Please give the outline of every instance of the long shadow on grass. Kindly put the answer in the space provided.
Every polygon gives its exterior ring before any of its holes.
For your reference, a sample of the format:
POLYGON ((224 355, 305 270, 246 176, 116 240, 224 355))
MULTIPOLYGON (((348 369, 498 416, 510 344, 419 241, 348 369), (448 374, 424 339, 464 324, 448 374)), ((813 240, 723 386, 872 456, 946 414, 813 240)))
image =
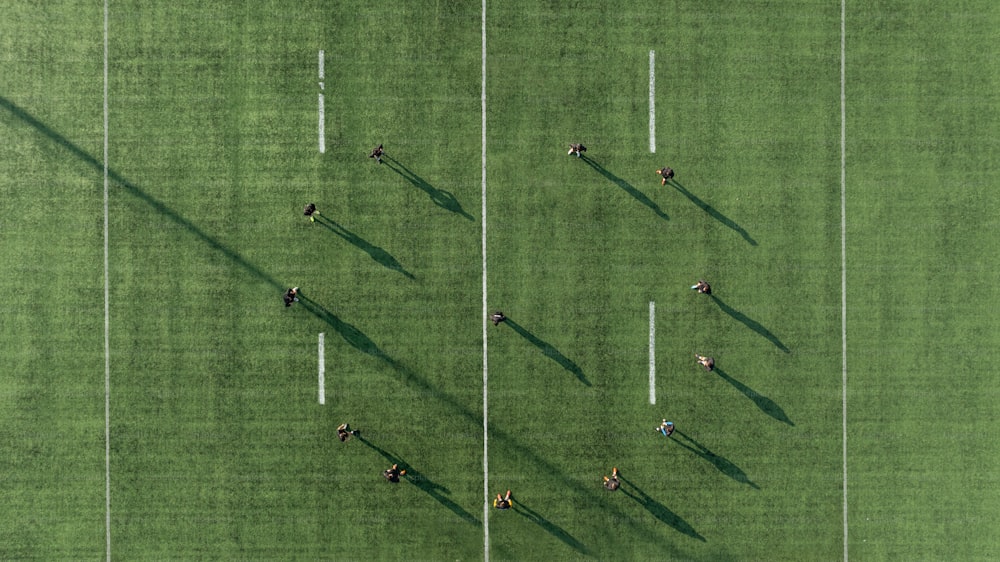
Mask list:
POLYGON ((410 273, 389 253, 383 249, 370 243, 347 229, 341 225, 323 215, 314 215, 318 223, 365 252, 374 260, 387 268, 401 273, 411 279, 415 279, 414 275, 410 273))
POLYGON ((619 474, 619 479, 626 485, 620 488, 623 493, 633 499, 660 521, 672 527, 679 532, 703 542, 708 541, 702 536, 689 524, 682 518, 670 510, 665 506, 647 494, 632 482, 619 474))
MULTIPOLYGON (((591 488, 582 486, 575 480, 567 476, 564 468, 554 464, 528 447, 520 438, 512 436, 490 422, 487 426, 490 441, 497 443, 499 447, 511 451, 513 456, 524 459, 538 468, 539 473, 549 475, 558 480, 566 487, 575 491, 576 501, 585 501, 621 520, 630 519, 618 506, 605 499, 603 494, 596 496, 591 488)), ((449 412, 455 415, 457 420, 462 421, 480 430, 483 426, 483 412, 473 412, 454 398, 428 382, 425 378, 404 366, 390 360, 391 365, 402 382, 415 389, 424 395, 437 401, 449 412)), ((646 541, 659 540, 657 536, 640 526, 632 526, 635 531, 644 535, 646 541)), ((397 457, 377 449, 387 460, 405 466, 397 457)), ((673 553, 679 557, 680 553, 673 553)))
POLYGON ((673 439, 676 443, 701 457, 710 463, 721 472, 727 476, 740 483, 746 484, 759 491, 759 486, 751 481, 743 470, 727 459, 715 453, 678 429, 674 432, 685 440, 673 439))
POLYGON ((332 327, 352 346, 360 351, 385 362, 392 366, 397 366, 396 362, 366 335, 356 327, 342 320, 300 291, 299 296, 301 305, 312 314, 332 327))
POLYGON ((423 491, 468 523, 482 525, 479 520, 445 495, 451 492, 443 486, 432 481, 427 477, 415 469, 403 459, 385 450, 364 438, 359 433, 356 437, 360 442, 377 452, 391 463, 399 465, 399 469, 406 469, 406 474, 403 478, 423 491))
MULTIPOLYGON (((122 176, 113 169, 107 168, 108 179, 147 204, 163 216, 184 228, 210 247, 227 257, 235 264, 278 291, 284 291, 287 287, 228 247, 223 244, 168 206, 122 176)), ((304 295, 300 295, 300 301, 305 309, 334 328, 346 341, 359 350, 394 365, 394 361, 363 333, 352 325, 340 319, 304 295)), ((80 160, 103 175, 105 167, 102 163, 70 141, 41 122, 6 98, 0 97, 0 106, 16 117, 37 130, 68 151, 80 160)), ((275 303, 280 302, 276 294, 275 303)))
POLYGON ((416 187, 427 193, 435 204, 447 210, 460 215, 471 221, 475 220, 473 216, 464 211, 464 210, 454 195, 449 192, 435 188, 425 180, 414 173, 399 161, 387 155, 383 156, 388 167, 416 187))
POLYGON ((747 242, 753 246, 759 245, 749 234, 747 231, 734 221, 723 214, 710 205, 706 203, 688 190, 681 184, 675 180, 669 180, 669 183, 701 209, 726 226, 732 229, 741 235, 747 242))
POLYGON ((669 220, 669 216, 654 202, 643 193, 637 189, 625 180, 607 170, 597 162, 585 155, 580 158, 607 179, 625 191, 639 202, 653 210, 659 217, 665 220, 669 220))
MULTIPOLYGON (((463 405, 453 397, 430 384, 427 380, 393 360, 358 329, 340 320, 321 307, 314 307, 311 313, 318 315, 324 312, 326 321, 335 328, 340 327, 342 336, 356 348, 384 361, 399 375, 402 382, 416 388, 437 401, 451 413, 456 415, 474 428, 482 428, 483 412, 474 412, 463 405)), ((624 520, 627 516, 620 508, 603 498, 593 498, 593 491, 564 475, 564 467, 554 464, 525 445, 523 441, 490 424, 487 427, 491 439, 526 459, 537 467, 540 473, 553 475, 561 481, 564 486, 573 490, 580 501, 587 499, 605 512, 624 520)), ((267 283, 276 291, 284 291, 287 287, 211 237, 168 207, 127 181, 112 169, 108 169, 109 178, 162 213, 166 217, 191 231, 195 236, 227 257, 257 278, 267 283)), ((0 107, 44 135, 98 172, 103 175, 103 164, 61 135, 54 131, 9 100, 0 95, 0 107)), ((658 536, 640 527, 635 527, 636 532, 643 534, 646 541, 660 540, 658 536)), ((681 553, 674 551, 674 557, 680 557, 681 553)))
POLYGON ((758 393, 732 377, 720 368, 716 367, 713 371, 754 402, 759 409, 773 418, 792 426, 796 425, 789 418, 779 405, 769 398, 758 393))
POLYGON ((543 354, 560 364, 563 368, 572 373, 586 386, 591 386, 581 368, 571 360, 566 357, 554 347, 550 344, 542 340, 509 318, 504 323, 508 325, 520 335, 541 350, 543 354))
MULTIPOLYGON (((267 283, 277 290, 283 290, 283 285, 263 271, 247 261, 237 253, 224 245, 163 203, 123 177, 112 168, 107 168, 108 179, 143 201, 163 216, 183 227, 209 246, 218 251, 259 279, 267 283)), ((6 98, 0 97, 0 106, 16 117, 37 130, 68 151, 81 161, 103 175, 105 169, 104 164, 58 133, 54 131, 6 98)))
POLYGON ((789 348, 782 343, 780 339, 759 323, 740 312, 732 308, 714 294, 709 296, 719 307, 722 310, 733 318, 739 321, 768 340, 782 351, 786 353, 790 353, 789 348))
POLYGON ((578 552, 589 557, 592 554, 586 546, 563 529, 545 518, 515 497, 513 499, 514 511, 540 527, 578 552))

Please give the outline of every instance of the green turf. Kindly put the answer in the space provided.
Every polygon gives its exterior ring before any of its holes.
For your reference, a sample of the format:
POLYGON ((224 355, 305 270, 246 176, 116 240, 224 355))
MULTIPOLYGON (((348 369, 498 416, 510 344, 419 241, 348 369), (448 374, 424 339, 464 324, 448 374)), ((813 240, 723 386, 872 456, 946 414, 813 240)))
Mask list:
POLYGON ((984 560, 996 558, 1000 488, 994 468, 999 462, 997 406, 1000 389, 994 366, 999 333, 995 313, 1000 293, 991 281, 1000 267, 996 252, 998 204, 995 190, 1000 174, 995 152, 1000 126, 996 108, 1000 76, 996 65, 1000 11, 993 3, 964 2, 948 5, 889 2, 857 11, 847 63, 855 71, 849 85, 848 206, 850 247, 848 252, 850 405, 851 549, 859 558, 984 560))
MULTIPOLYGON (((485 529, 494 560, 836 560, 844 557, 841 295, 840 3, 832 2, 489 2, 486 11, 486 230, 488 310, 503 309, 510 322, 488 327, 488 494, 513 489, 514 511, 484 510, 480 4, 476 3, 146 2, 113 0, 109 12, 109 202, 111 555, 120 559, 482 560, 485 529), (649 152, 648 51, 656 50, 656 155, 649 152), (656 302, 656 404, 648 404, 649 302, 656 302), (326 342, 326 405, 317 404, 317 338, 326 342), (317 97, 326 101, 326 154, 317 151, 317 97), (623 491, 608 494, 599 484, 615 465, 623 471, 623 491), (390 486, 379 473, 395 461, 409 470, 402 483, 390 486), (347 420, 363 437, 340 444, 334 428, 347 420), (661 187, 654 171, 665 164, 677 170, 676 183, 661 187), (652 430, 665 416, 679 427, 669 442, 652 430), (708 374, 694 363, 695 352, 714 355, 718 369, 708 374), (699 277, 713 283, 712 299, 687 289, 699 277), (283 308, 280 293, 301 286, 302 302, 283 308), (365 156, 381 141, 389 155, 381 166, 365 156), (566 155, 570 141, 587 144, 586 159, 566 155), (314 224, 300 214, 313 201, 322 213, 314 224), (317 73, 318 50, 325 50, 323 88, 317 73)), ((868 560, 995 558, 998 510, 995 348, 997 172, 997 7, 981 0, 955 3, 847 3, 847 144, 848 510, 850 558, 868 560)), ((9 296, 0 316, 4 395, 0 559, 101 559, 105 557, 103 5, 63 1, 10 7, 0 27, 0 283, 9 296)))

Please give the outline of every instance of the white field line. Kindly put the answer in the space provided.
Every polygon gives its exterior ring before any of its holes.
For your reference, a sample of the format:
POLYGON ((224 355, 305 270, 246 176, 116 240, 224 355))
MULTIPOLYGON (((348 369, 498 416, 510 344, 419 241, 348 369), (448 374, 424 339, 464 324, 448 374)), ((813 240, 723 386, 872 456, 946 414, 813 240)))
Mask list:
POLYGON ((105 376, 105 466, 106 470, 105 489, 106 515, 105 519, 106 531, 106 559, 111 562, 111 498, 110 463, 110 375, 109 298, 109 171, 108 165, 109 153, 109 114, 108 91, 109 47, 109 27, 108 0, 104 0, 103 11, 103 124, 104 131, 103 146, 103 246, 104 298, 104 336, 105 376))
POLYGON ((655 51, 651 50, 649 53, 649 121, 650 143, 650 152, 655 154, 655 51))
POLYGON ((483 374, 483 467, 484 501, 483 505, 484 553, 484 562, 489 562, 489 516, 490 502, 488 458, 488 375, 487 318, 488 311, 487 292, 487 244, 486 229, 487 223, 486 204, 486 0, 482 0, 481 9, 481 237, 482 259, 482 308, 483 374))
POLYGON ((324 333, 319 333, 318 342, 318 400, 321 405, 325 404, 325 356, 324 333))
POLYGON ((841 0, 841 56, 840 73, 841 89, 840 93, 841 125, 841 245, 842 323, 841 327, 842 335, 842 444, 843 478, 843 561, 848 562, 848 511, 847 438, 847 309, 846 268, 846 55, 846 0, 841 0))
POLYGON ((319 93, 318 98, 318 119, 319 153, 325 153, 325 128, 324 105, 324 97, 323 93, 319 93))
MULTIPOLYGON (((319 152, 325 154, 325 121, 324 94, 321 92, 318 98, 318 122, 319 152)), ((321 91, 325 87, 324 80, 325 71, 324 54, 324 50, 318 50, 318 65, 319 85, 321 91)))
POLYGON ((655 387, 655 302, 650 301, 649 306, 649 398, 650 404, 656 404, 655 387))

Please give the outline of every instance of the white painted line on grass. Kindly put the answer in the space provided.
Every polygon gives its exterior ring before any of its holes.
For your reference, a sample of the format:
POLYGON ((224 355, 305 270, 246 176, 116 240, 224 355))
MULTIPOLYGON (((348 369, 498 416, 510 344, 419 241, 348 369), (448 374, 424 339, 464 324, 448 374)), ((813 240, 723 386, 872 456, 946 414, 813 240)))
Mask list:
POLYGON ((111 562, 111 494, 110 471, 110 367, 109 260, 109 122, 108 88, 109 50, 109 27, 108 0, 104 0, 103 11, 103 60, 103 124, 104 128, 103 149, 103 246, 104 292, 104 344, 105 366, 105 427, 106 503, 106 559, 111 562))
POLYGON ((656 404, 655 387, 655 302, 650 301, 649 306, 649 396, 650 404, 656 404))
POLYGON ((318 400, 321 405, 325 404, 325 368, 324 333, 319 333, 318 342, 318 400))
MULTIPOLYGON (((324 93, 319 93, 318 104, 318 121, 319 153, 325 153, 325 120, 324 97, 324 93)), ((318 50, 318 66, 319 86, 322 91, 325 87, 324 81, 325 73, 325 55, 324 50, 318 50)))
POLYGON ((487 290, 487 283, 486 186, 486 0, 482 0, 481 7, 481 237, 482 259, 482 330, 483 352, 483 467, 484 501, 483 505, 484 553, 484 562, 489 562, 489 515, 490 503, 488 449, 488 375, 487 318, 488 313, 487 290))
POLYGON ((650 149, 651 153, 655 153, 655 51, 650 50, 649 55, 649 121, 650 143, 650 149))
POLYGON ((849 546, 848 539, 848 505, 847 426, 847 306, 846 275, 846 56, 846 0, 841 0, 841 62, 840 66, 841 104, 841 248, 842 318, 842 409, 843 503, 843 559, 847 562, 849 546))
POLYGON ((319 129, 318 133, 319 137, 319 153, 325 153, 325 128, 324 105, 324 95, 319 92, 318 99, 318 111, 319 115, 318 119, 319 125, 319 129))

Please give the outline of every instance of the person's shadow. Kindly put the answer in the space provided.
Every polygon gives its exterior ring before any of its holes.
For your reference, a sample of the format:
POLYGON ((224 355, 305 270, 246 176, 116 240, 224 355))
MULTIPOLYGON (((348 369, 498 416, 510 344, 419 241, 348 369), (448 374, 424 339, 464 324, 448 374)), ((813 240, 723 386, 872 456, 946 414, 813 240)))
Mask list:
POLYGON ((397 456, 385 450, 366 439, 359 433, 354 437, 366 446, 377 452, 389 462, 406 471, 407 473, 401 477, 426 493, 466 522, 477 525, 482 525, 479 520, 445 495, 450 493, 447 488, 434 482, 397 456))
POLYGON ((688 190, 676 180, 672 179, 667 181, 676 189, 704 211, 720 222, 738 233, 749 243, 753 246, 759 245, 749 234, 747 231, 734 221, 723 214, 710 205, 706 203, 688 190))
POLYGON ((711 294, 710 297, 719 307, 723 311, 733 318, 739 321, 768 340, 782 351, 786 353, 790 353, 789 348, 782 343, 781 340, 758 322, 748 317, 744 314, 732 308, 714 294, 711 294))
POLYGON ((366 335, 354 326, 342 320, 319 304, 308 297, 300 290, 298 294, 300 304, 309 312, 332 327, 352 346, 360 351, 383 361, 394 367, 398 368, 396 362, 366 335))
POLYGON ((414 173, 399 161, 385 154, 383 157, 388 167, 405 179, 414 186, 427 193, 435 204, 447 210, 460 215, 471 221, 475 221, 474 217, 467 213, 462 207, 454 195, 449 192, 435 188, 422 178, 414 173))
POLYGON ((773 418, 792 426, 796 425, 789 418, 781 407, 771 399, 758 393, 737 380, 733 378, 720 368, 716 367, 713 371, 754 402, 759 409, 773 418))
POLYGON ((736 481, 747 485, 759 491, 760 487, 749 479, 745 472, 736 465, 727 459, 715 453, 678 429, 674 432, 688 442, 685 442, 679 439, 674 439, 674 442, 706 460, 722 473, 736 481))
POLYGON ((674 513, 661 503, 650 496, 632 482, 619 474, 619 479, 627 486, 622 486, 620 489, 624 494, 632 499, 648 511, 655 517, 662 522, 672 527, 679 532, 706 543, 708 541, 701 535, 688 523, 682 518, 674 513))
POLYGON ((579 366, 560 352, 550 344, 542 340, 508 317, 503 323, 509 325, 512 329, 539 349, 548 357, 559 363, 562 367, 576 376, 578 380, 587 386, 592 386, 579 366))
POLYGON ((661 218, 665 220, 669 220, 669 216, 654 202, 648 197, 625 180, 612 173, 592 159, 584 155, 579 157, 596 171, 630 195, 639 202, 648 207, 661 218))
POLYGON ((370 243, 332 220, 322 215, 314 215, 315 221, 355 246, 369 254, 371 258, 382 265, 387 268, 401 273, 411 279, 415 279, 414 275, 407 271, 393 256, 383 249, 370 243))
POLYGON ((586 546, 563 529, 545 518, 515 497, 512 498, 514 511, 537 525, 581 554, 589 556, 591 554, 589 550, 586 546))

